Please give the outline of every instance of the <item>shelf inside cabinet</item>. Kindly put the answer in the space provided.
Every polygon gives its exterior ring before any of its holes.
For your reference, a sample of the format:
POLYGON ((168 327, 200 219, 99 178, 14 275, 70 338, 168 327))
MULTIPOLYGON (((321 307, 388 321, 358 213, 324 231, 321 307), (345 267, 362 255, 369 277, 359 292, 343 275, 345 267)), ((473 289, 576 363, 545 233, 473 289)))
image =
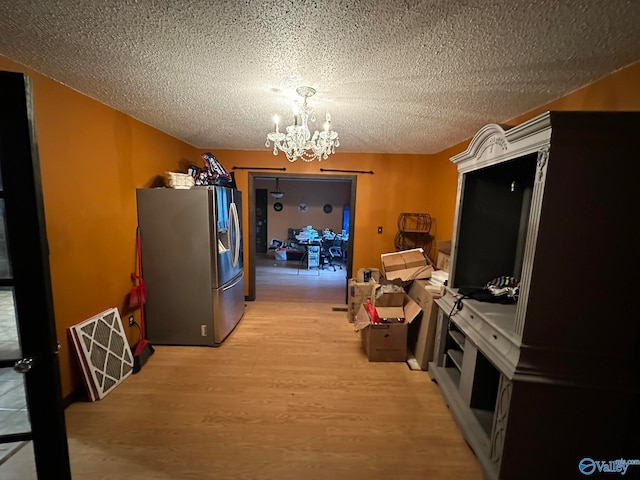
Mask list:
POLYGON ((454 367, 446 367, 441 370, 446 371, 451 380, 456 388, 457 389, 460 383, 461 373, 459 370, 454 367))
POLYGON ((451 349, 450 349, 446 351, 448 356, 459 371, 460 370, 462 369, 463 352, 459 350, 451 349))
POLYGON ((486 433, 487 437, 491 437, 492 427, 493 429, 494 412, 490 410, 481 409, 477 408, 470 409, 478 421, 484 432, 486 433))
POLYGON ((464 350, 465 342, 466 340, 463 334, 458 331, 454 330, 449 330, 449 334, 451 337, 460 348, 463 352, 464 350))

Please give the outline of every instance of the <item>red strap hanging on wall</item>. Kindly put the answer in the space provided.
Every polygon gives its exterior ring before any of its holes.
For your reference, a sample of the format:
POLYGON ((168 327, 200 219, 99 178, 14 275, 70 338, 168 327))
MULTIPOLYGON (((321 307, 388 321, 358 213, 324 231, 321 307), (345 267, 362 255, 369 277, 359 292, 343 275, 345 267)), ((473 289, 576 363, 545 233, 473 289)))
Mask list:
POLYGON ((141 247, 141 243, 139 227, 136 230, 136 271, 131 276, 135 286, 131 289, 129 297, 129 308, 140 308, 140 341, 135 345, 134 356, 139 354, 148 344, 146 337, 146 325, 144 313, 145 313, 144 305, 146 301, 147 293, 146 285, 144 283, 142 272, 141 247))
POLYGON ((141 251, 140 246, 140 238, 139 229, 136 230, 136 269, 131 275, 134 285, 129 294, 129 307, 133 309, 141 307, 146 301, 147 290, 143 280, 142 273, 141 251))

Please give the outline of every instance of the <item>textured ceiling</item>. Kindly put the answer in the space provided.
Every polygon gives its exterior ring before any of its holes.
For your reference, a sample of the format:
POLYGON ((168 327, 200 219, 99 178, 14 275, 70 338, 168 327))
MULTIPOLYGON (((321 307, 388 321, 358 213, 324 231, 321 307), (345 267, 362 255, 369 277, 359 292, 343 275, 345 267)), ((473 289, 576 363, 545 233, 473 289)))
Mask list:
POLYGON ((434 153, 466 139, 487 123, 500 123, 545 104, 640 59, 640 0, 438 0, 424 1, 360 0, 260 0, 1 0, 0 5, 0 53, 93 98, 199 148, 262 150, 275 113, 287 119, 299 85, 310 85, 318 91, 309 101, 321 118, 328 109, 341 142, 340 152, 434 153))

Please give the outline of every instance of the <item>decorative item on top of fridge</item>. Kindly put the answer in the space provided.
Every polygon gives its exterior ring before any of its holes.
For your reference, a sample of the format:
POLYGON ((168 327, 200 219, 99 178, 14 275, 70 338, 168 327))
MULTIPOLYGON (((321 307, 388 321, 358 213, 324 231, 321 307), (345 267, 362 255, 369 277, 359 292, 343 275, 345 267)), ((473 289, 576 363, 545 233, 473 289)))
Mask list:
POLYGON ((177 172, 165 172, 165 184, 168 188, 181 189, 187 189, 191 188, 195 184, 194 179, 191 175, 183 173, 177 172))
POLYGON ((219 161, 211 152, 205 152, 201 156, 205 163, 205 167, 204 168, 193 165, 189 165, 188 172, 194 179, 195 186, 204 186, 209 185, 224 186, 232 188, 236 188, 235 182, 233 176, 219 161))

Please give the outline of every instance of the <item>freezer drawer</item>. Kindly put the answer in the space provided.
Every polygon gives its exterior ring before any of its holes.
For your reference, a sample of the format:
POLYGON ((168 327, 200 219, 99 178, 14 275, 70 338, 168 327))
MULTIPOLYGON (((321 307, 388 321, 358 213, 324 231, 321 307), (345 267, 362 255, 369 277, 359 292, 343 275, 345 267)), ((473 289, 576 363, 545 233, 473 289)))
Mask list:
POLYGON ((243 316, 245 307, 244 298, 244 273, 242 273, 228 284, 220 288, 213 291, 213 316, 214 338, 214 345, 219 346, 234 328, 243 316))

